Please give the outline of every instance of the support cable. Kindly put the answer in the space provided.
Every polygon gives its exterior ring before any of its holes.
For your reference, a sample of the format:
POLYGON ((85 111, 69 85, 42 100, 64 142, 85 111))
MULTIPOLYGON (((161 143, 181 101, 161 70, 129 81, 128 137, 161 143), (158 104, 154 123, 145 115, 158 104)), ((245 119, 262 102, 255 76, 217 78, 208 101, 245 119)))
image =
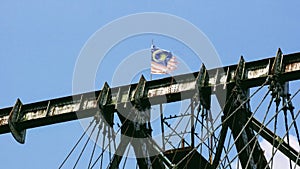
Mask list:
POLYGON ((296 122, 296 120, 294 114, 294 107, 292 103, 290 98, 291 94, 288 94, 287 96, 288 108, 291 114, 292 119, 294 126, 295 130, 299 145, 300 147, 300 138, 297 125, 296 122))
MULTIPOLYGON (((214 134, 213 136, 215 144, 215 146, 220 139, 220 135, 218 139, 214 134)), ((201 142, 200 145, 201 145, 200 148, 202 147, 202 144, 206 146, 207 147, 208 147, 207 143, 203 142, 201 142)), ((226 154, 227 152, 227 151, 223 145, 223 148, 225 152, 226 154)), ((200 141, 201 139, 197 134, 196 136, 200 141)), ((217 153, 213 152, 211 152, 215 155, 217 153)), ((226 157, 228 161, 229 163, 229 161, 228 157, 226 157)), ((224 167, 222 163, 223 169, 224 167)))
MULTIPOLYGON (((298 164, 298 161, 300 161, 300 152, 299 150, 296 161, 294 162, 297 164, 298 164)), ((297 166, 296 164, 294 167, 294 169, 296 169, 296 165, 297 166)))
MULTIPOLYGON (((229 122, 224 123, 223 121, 221 124, 222 126, 219 137, 220 138, 216 149, 216 153, 215 157, 213 161, 213 166, 216 166, 218 164, 222 164, 223 166, 222 161, 220 163, 220 158, 222 154, 222 148, 224 147, 225 139, 227 134, 228 126, 229 128, 228 123, 229 122), (224 129, 225 127, 225 131, 224 129)), ((230 98, 226 100, 226 103, 223 108, 224 110, 225 108, 229 102, 229 100, 233 97, 233 93, 232 91, 230 98)), ((231 110, 233 106, 232 102, 229 106, 228 111, 230 112, 233 110, 231 110)), ((227 153, 225 148, 225 157, 223 157, 228 159, 227 153)), ((231 138, 231 134, 230 137, 229 142, 230 144, 231 138)), ((227 147, 229 147, 228 145, 227 147)))
MULTIPOLYGON (((269 103, 266 114, 265 115, 262 123, 264 123, 268 114, 273 101, 273 98, 272 98, 269 103)), ((238 156, 240 153, 239 151, 238 154, 231 160, 229 164, 233 162, 238 156)), ((232 151, 231 150, 234 146, 236 141, 235 139, 234 142, 231 146, 228 151, 232 151)), ((242 151, 249 145, 245 145, 247 146, 245 146, 240 150, 242 151)), ((252 138, 249 142, 253 141, 253 140, 258 134, 252 138)), ((241 134, 241 131, 238 136, 238 138, 241 134)), ((243 128, 242 131, 244 130, 243 128)), ((261 127, 263 127, 262 125, 261 127)))
MULTIPOLYGON (((234 146, 235 146, 236 142, 241 135, 242 133, 250 122, 251 122, 251 120, 257 112, 259 108, 262 104, 269 94, 270 91, 268 91, 264 96, 263 98, 249 118, 249 119, 245 124, 241 130, 238 134, 236 138, 237 139, 234 139, 233 143, 230 147, 229 149, 228 147, 228 154, 234 146)), ((238 156, 248 145, 247 145, 242 148, 241 152, 237 152, 239 153, 235 156, 236 157, 232 159, 229 164, 235 160, 238 156)), ((272 104, 272 100, 271 100, 268 106, 267 112, 266 115, 268 114, 270 107, 272 104)), ((250 142, 256 137, 253 137, 249 142, 250 142)), ((225 160, 225 156, 221 161, 221 162, 225 160)))
POLYGON ((123 169, 125 169, 125 167, 127 160, 129 152, 131 147, 129 146, 128 145, 128 150, 127 150, 125 159, 123 165, 123 169))
MULTIPOLYGON (((274 98, 272 96, 272 99, 271 99, 267 108, 267 112, 263 119, 262 125, 264 123, 268 114, 274 98)), ((250 157, 247 161, 246 168, 247 168, 250 162, 250 157)), ((251 157, 254 151, 255 146, 254 148, 253 146, 253 150, 252 148, 250 155, 251 157)), ((256 139, 254 143, 254 145, 256 145, 258 140, 256 139)), ((268 90, 267 94, 264 96, 267 96, 270 92, 270 90, 268 90)), ((261 101, 260 105, 255 109, 257 110, 260 106, 262 103, 261 101)), ((265 97, 264 98, 265 100, 265 97)))
MULTIPOLYGON (((201 104, 198 104, 197 112, 196 119, 200 118, 199 117, 199 115, 201 111, 201 104)), ((197 119, 195 122, 195 128, 197 125, 197 119)), ((196 109, 196 108, 195 107, 195 109, 196 109)), ((196 131, 196 128, 195 129, 196 131)))
MULTIPOLYGON (((203 135, 204 129, 203 131, 204 125, 204 108, 203 106, 201 117, 201 123, 200 121, 201 125, 201 137, 200 135, 201 139, 200 138, 201 142, 203 142, 204 144, 205 140, 202 141, 203 137, 203 135)), ((200 151, 202 154, 203 148, 202 144, 201 143, 200 151)), ((198 121, 198 117, 196 120, 196 124, 198 121)))
MULTIPOLYGON (((268 122, 264 125, 266 126, 261 126, 260 130, 255 135, 250 141, 249 139, 249 142, 253 141, 255 138, 256 137, 258 136, 265 127, 271 123, 271 121, 275 118, 275 114, 274 117, 273 115, 269 121, 266 121, 268 122)), ((293 99, 300 91, 300 88, 292 97, 289 101, 293 99)), ((237 158, 240 153, 239 151, 237 155, 237 156, 234 157, 233 160, 231 160, 232 163, 234 159, 237 158)), ((242 152, 247 146, 248 145, 244 146, 241 150, 242 152)), ((282 109, 282 108, 277 112, 275 113, 278 114, 282 109)), ((299 111, 296 116, 296 118, 298 117, 299 113, 299 111)), ((232 145, 230 149, 230 150, 232 149, 234 145, 232 145)), ((268 115, 266 113, 265 117, 268 115)), ((280 145, 283 143, 279 144, 280 145)), ((222 161, 225 159, 221 160, 222 161)), ((263 119, 265 120, 265 118, 263 119)))
POLYGON ((84 136, 91 126, 95 120, 94 118, 90 123, 89 125, 82 135, 77 142, 73 147, 67 156, 64 160, 59 167, 59 169, 63 168, 62 167, 73 152, 80 142, 84 136))
MULTIPOLYGON (((81 151, 79 156, 76 161, 76 162, 73 167, 73 169, 75 169, 78 163, 81 158, 82 155, 86 147, 89 142, 91 137, 88 137, 88 138, 85 144, 84 145, 84 146, 81 151)), ((93 128, 90 135, 92 135, 94 131, 97 126, 97 123, 93 128)))
MULTIPOLYGON (((175 133, 176 135, 182 139, 179 133, 176 132, 176 130, 180 123, 184 117, 181 117, 177 123, 176 122, 175 128, 172 128, 171 125, 164 121, 162 122, 164 123, 168 126, 167 127, 171 129, 173 131, 168 135, 171 135, 175 133)), ((181 115, 184 115, 188 114, 188 111, 191 106, 191 104, 187 107, 186 111, 181 115)), ((166 140, 167 144, 168 142, 169 141, 171 137, 168 137, 166 140)), ((188 144, 186 141, 185 142, 188 144)))
MULTIPOLYGON (((103 135, 103 137, 102 148, 104 147, 106 138, 106 130, 104 129, 102 133, 103 135)), ((101 156, 100 165, 101 169, 102 169, 103 161, 103 155, 101 156)), ((103 149, 102 150, 102 155, 105 151, 105 149, 103 149)))
MULTIPOLYGON (((257 93, 269 82, 269 78, 267 78, 265 82, 255 91, 244 101, 228 116, 225 118, 221 124, 225 123, 228 120, 246 103, 248 103, 250 99, 251 98, 257 93)), ((256 108, 255 112, 254 112, 246 123, 243 127, 242 129, 235 140, 234 139, 234 144, 232 144, 232 145, 228 150, 228 151, 232 151, 231 150, 235 144, 237 140, 240 136, 248 124, 251 120, 250 120, 254 115, 257 112, 258 108, 256 108)), ((266 98, 269 92, 264 96, 264 98, 259 105, 260 106, 265 98, 266 98)), ((225 160, 226 154, 225 156, 221 161, 221 162, 225 160)), ((219 126, 215 128, 217 129, 221 126, 223 125, 219 125, 219 126)))
MULTIPOLYGON (((108 142, 109 153, 108 151, 109 155, 109 156, 110 162, 112 158, 111 153, 111 141, 108 142)), ((111 140, 109 139, 113 137, 110 136, 110 130, 108 127, 108 139, 111 140)))
MULTIPOLYGON (((251 97, 253 97, 261 88, 262 90, 262 87, 268 82, 268 78, 266 81, 266 82, 263 83, 261 87, 260 87, 249 97, 248 98, 248 99, 241 104, 233 113, 236 112, 237 112, 237 111, 241 106, 249 101, 251 97)), ((191 150, 187 155, 180 160, 176 165, 177 166, 184 161, 187 157, 188 156, 193 152, 191 150)), ((202 144, 200 143, 195 147, 194 146, 193 150, 197 150, 200 145, 202 144)), ((230 117, 226 118, 223 122, 223 123, 227 121, 229 118, 230 117)), ((221 126, 219 126, 214 130, 216 130, 221 126)))
MULTIPOLYGON (((191 118, 189 118, 184 130, 183 134, 182 132, 182 137, 178 132, 178 136, 182 139, 183 139, 183 141, 187 143, 184 138, 185 132, 186 134, 187 127, 188 127, 191 120, 191 118)), ((176 156, 177 152, 176 150, 172 159, 173 162, 176 156)), ((192 108, 191 104, 193 104, 192 101, 189 107, 187 108, 186 113, 191 106, 192 108)), ((180 146, 180 142, 178 147, 179 149, 180 146)), ((182 120, 184 117, 181 117, 182 120)), ((175 130, 177 127, 176 125, 176 127, 175 130)), ((188 145, 190 146, 189 143, 188 145)), ((193 116, 192 118, 194 118, 193 116)), ((179 124, 178 122, 177 124, 179 124)))
MULTIPOLYGON (((284 114, 285 128, 287 132, 287 142, 289 146, 290 144, 289 134, 288 125, 287 110, 288 109, 287 104, 285 107, 284 105, 286 104, 285 100, 286 102, 285 98, 283 98, 282 105, 283 105, 284 109, 283 110, 284 114)), ((289 159, 290 169, 292 169, 292 163, 291 159, 289 159)))
MULTIPOLYGON (((248 103, 251 98, 256 94, 269 82, 269 78, 267 78, 265 82, 254 92, 244 101, 228 116, 224 119, 222 123, 224 123, 228 121, 233 115, 235 115, 236 112, 243 106, 244 106, 244 104, 248 103)), ((220 126, 216 127, 216 129, 217 129, 223 125, 218 125, 220 126)))
MULTIPOLYGON (((273 162, 273 159, 275 155, 275 154, 278 150, 278 149, 280 146, 284 141, 282 141, 284 140, 280 141, 278 145, 277 145, 275 149, 276 149, 269 162, 268 161, 268 165, 272 160, 273 162)), ((299 165, 300 166, 298 163, 299 155, 299 153, 296 160, 297 163, 295 163, 295 166, 299 165)), ((299 110, 296 115, 296 119, 299 115, 300 113, 300 110, 299 110)), ((289 131, 291 129, 292 125, 292 123, 289 127, 289 131)), ((287 134, 287 133, 286 131, 283 137, 284 138, 287 134)))
POLYGON ((97 144, 100 133, 102 127, 101 123, 98 127, 98 130, 95 142, 93 148, 91 156, 89 162, 88 168, 90 168, 90 166, 92 162, 93 157, 97 144))
MULTIPOLYGON (((100 154, 96 160, 95 160, 90 169, 92 169, 96 164, 101 157, 101 155, 102 157, 105 151, 108 147, 108 145, 106 145, 103 149, 102 153, 100 154)), ((122 127, 128 119, 126 118, 125 120, 116 132, 115 135, 116 135, 120 132, 122 127)), ((112 140, 112 138, 109 138, 108 141, 111 142, 112 140)), ((127 127, 125 133, 126 133, 128 129, 127 127)))
MULTIPOLYGON (((233 92, 231 92, 230 97, 229 95, 228 100, 227 98, 225 103, 219 112, 217 116, 213 122, 211 123, 214 124, 215 124, 220 117, 221 116, 222 116, 224 110, 227 105, 228 103, 229 105, 229 100, 231 100, 233 96, 233 92)), ((221 126, 219 126, 214 130, 216 130, 221 126)), ((221 123, 220 125, 222 125, 221 123)))
MULTIPOLYGON (((278 114, 276 113, 275 114, 274 129, 274 133, 276 136, 277 126, 278 114)), ((280 98, 276 97, 275 101, 276 105, 276 111, 275 112, 278 112, 279 102, 280 104, 280 98)), ((275 139, 277 138, 273 138, 272 151, 272 156, 274 153, 274 149, 275 139)), ((273 169, 273 161, 272 159, 271 165, 271 169, 273 169)))
MULTIPOLYGON (((184 136, 184 132, 182 138, 181 135, 177 132, 176 131, 176 130, 183 118, 184 118, 186 117, 181 117, 177 123, 176 122, 175 128, 172 128, 170 124, 169 124, 163 120, 163 122, 166 126, 172 130, 173 131, 169 134, 169 138, 168 136, 165 140, 168 144, 168 142, 174 133, 182 140, 183 139, 185 143, 189 145, 188 142, 185 141, 183 137, 184 136)), ((186 111, 181 115, 186 115, 188 114, 188 110, 190 109, 192 105, 190 105, 194 103, 192 101, 186 109, 186 111)), ((189 126, 190 119, 190 117, 187 124, 187 125, 184 131, 186 131, 188 124, 189 126)), ((175 152, 175 154, 172 160, 173 161, 175 157, 177 152, 175 152)), ((153 161, 155 161, 158 157, 159 156, 156 156, 153 161)), ((171 144, 169 145, 173 146, 174 150, 175 149, 177 148, 172 145, 171 144)), ((180 143, 179 144, 180 146, 180 143)), ((151 164, 152 166, 152 163, 151 164)))
MULTIPOLYGON (((226 149, 225 150, 225 157, 226 157, 228 158, 226 158, 228 163, 230 163, 229 157, 228 156, 230 151, 229 149, 232 139, 235 139, 231 137, 233 137, 232 134, 229 134, 229 137, 228 142, 226 147, 228 148, 226 149)), ((225 159, 224 162, 225 164, 225 159)))
MULTIPOLYGON (((272 151, 272 156, 269 162, 268 161, 268 165, 270 163, 273 163, 273 159, 272 159, 275 155, 275 154, 277 151, 279 147, 282 143, 283 142, 279 143, 279 145, 277 145, 276 149, 273 153, 272 151)), ((290 124, 289 128, 287 124, 287 127, 286 132, 284 136, 282 137, 286 137, 287 136, 288 138, 288 133, 290 132, 287 132, 291 129, 292 125, 293 124, 290 124)), ((290 165, 290 169, 292 169, 292 162, 290 158, 289 159, 290 165)), ((298 156, 296 162, 295 167, 296 169, 298 158, 299 160, 299 155, 300 151, 298 154, 298 156)), ((252 149, 250 156, 253 154, 253 150, 255 149, 252 149)), ((249 159, 246 166, 246 168, 247 168, 249 161, 249 159)), ((297 116, 298 116, 300 111, 298 111, 297 116)), ((255 140, 255 144, 257 141, 259 140, 255 140)), ((267 164, 267 166, 265 168, 268 166, 267 164)))

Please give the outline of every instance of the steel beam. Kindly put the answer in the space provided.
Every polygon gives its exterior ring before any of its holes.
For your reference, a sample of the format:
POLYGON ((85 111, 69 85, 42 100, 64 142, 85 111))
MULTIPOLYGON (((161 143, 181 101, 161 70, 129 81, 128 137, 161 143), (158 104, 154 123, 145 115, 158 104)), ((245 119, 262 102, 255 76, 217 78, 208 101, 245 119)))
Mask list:
MULTIPOLYGON (((242 56, 237 67, 234 74, 234 85, 226 86, 226 87, 229 92, 227 92, 226 101, 227 104, 224 105, 224 118, 228 119, 223 126, 229 125, 228 126, 231 130, 232 135, 235 141, 234 143, 238 153, 239 160, 243 169, 251 169, 264 168, 269 169, 266 159, 254 134, 253 130, 251 126, 247 125, 247 121, 251 114, 249 101, 246 101, 248 97, 249 93, 249 89, 243 87, 241 83, 245 77, 245 62, 242 56)), ((214 160, 214 165, 218 164, 218 162, 220 155, 221 146, 223 146, 223 141, 221 140, 218 144, 218 148, 217 153, 214 160)), ((221 133, 221 137, 222 135, 226 135, 226 133, 221 133)))
MULTIPOLYGON (((14 124, 18 126, 19 130, 47 125, 93 116, 99 110, 99 106, 97 103, 97 99, 99 96, 100 90, 91 92, 70 96, 43 101, 23 105, 20 111, 18 121, 14 121, 14 124)), ((145 92, 144 98, 149 100, 152 105, 178 101, 192 98, 197 92, 197 77, 199 72, 192 73, 156 80, 148 81, 143 84, 145 92)), ((245 88, 249 88, 262 85, 270 73, 270 69, 274 61, 274 57, 271 58, 245 63, 244 78, 241 82, 241 85, 245 88)), ((211 95, 216 92, 216 87, 229 85, 234 83, 234 75, 237 65, 233 65, 212 69, 207 71, 209 76, 209 82, 206 87, 208 90, 212 89, 211 95)), ((129 85, 111 88, 111 100, 105 105, 116 112, 118 108, 130 103, 135 96, 134 95, 138 84, 131 84, 129 85)), ((282 56, 282 72, 279 79, 283 82, 300 79, 300 53, 295 53, 282 56)), ((10 132, 8 121, 10 113, 13 109, 13 107, 0 109, 0 134, 10 132)))
POLYGON ((290 159, 298 165, 300 166, 300 162, 297 156, 299 152, 298 152, 285 142, 283 139, 276 135, 264 125, 254 118, 251 118, 251 127, 257 132, 266 140, 272 145, 274 140, 274 147, 277 147, 279 151, 280 151, 290 159))

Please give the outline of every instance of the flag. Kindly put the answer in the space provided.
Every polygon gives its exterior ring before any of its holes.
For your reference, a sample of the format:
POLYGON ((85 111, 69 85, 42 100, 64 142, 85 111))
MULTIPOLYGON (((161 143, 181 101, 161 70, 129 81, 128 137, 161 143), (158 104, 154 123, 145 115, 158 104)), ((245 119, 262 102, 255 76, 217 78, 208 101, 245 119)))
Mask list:
POLYGON ((152 45, 151 50, 151 74, 167 74, 173 71, 177 68, 177 64, 176 57, 172 55, 172 53, 166 50, 160 49, 152 45))

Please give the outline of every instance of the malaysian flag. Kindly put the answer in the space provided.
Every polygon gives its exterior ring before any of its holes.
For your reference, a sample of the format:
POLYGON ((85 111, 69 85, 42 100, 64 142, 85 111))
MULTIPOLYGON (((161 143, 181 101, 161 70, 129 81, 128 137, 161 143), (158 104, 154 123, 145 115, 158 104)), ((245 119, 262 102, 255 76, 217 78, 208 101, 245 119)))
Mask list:
POLYGON ((152 52, 151 61, 151 74, 168 74, 176 69, 177 67, 176 57, 172 55, 172 53, 168 51, 161 49, 158 48, 153 45, 151 47, 151 54, 152 52))

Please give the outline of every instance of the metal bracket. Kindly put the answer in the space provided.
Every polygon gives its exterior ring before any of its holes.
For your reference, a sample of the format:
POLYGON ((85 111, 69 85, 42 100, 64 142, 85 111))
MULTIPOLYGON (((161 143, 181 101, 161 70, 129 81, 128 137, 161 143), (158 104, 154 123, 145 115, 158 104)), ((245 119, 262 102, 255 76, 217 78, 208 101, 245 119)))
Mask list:
POLYGON ((209 81, 209 76, 206 68, 204 64, 202 64, 202 65, 196 80, 196 86, 198 97, 199 101, 200 99, 200 104, 206 109, 210 109, 211 103, 211 89, 212 88, 208 87, 209 81))
POLYGON ((137 101, 143 98, 144 97, 145 89, 146 80, 143 75, 140 77, 140 79, 136 87, 136 89, 134 93, 133 97, 131 101, 137 101))
POLYGON ((271 71, 272 74, 274 75, 278 75, 282 73, 283 61, 283 54, 280 48, 277 50, 276 56, 274 60, 273 65, 271 71))
POLYGON ((137 85, 134 93, 131 99, 131 102, 135 105, 138 110, 143 110, 151 108, 149 107, 151 106, 149 101, 144 100, 145 96, 145 92, 146 82, 147 82, 143 75, 142 75, 137 85))
POLYGON ((97 97, 97 102, 101 109, 102 109, 110 102, 111 98, 111 93, 110 88, 107 82, 105 82, 102 89, 99 94, 98 99, 97 97))
MULTIPOLYGON (((238 105, 244 102, 249 96, 249 89, 245 89, 241 84, 242 80, 244 80, 245 76, 245 61, 242 55, 241 57, 238 64, 236 69, 235 72, 234 81, 235 79, 235 86, 233 90, 233 92, 237 92, 236 94, 238 105)), ((241 107, 245 108, 245 110, 249 110, 250 112, 250 102, 246 103, 241 107)))
POLYGON ((107 82, 106 81, 102 89, 99 94, 98 99, 97 97, 97 102, 99 106, 100 112, 102 116, 111 127, 112 127, 113 123, 113 113, 112 111, 107 109, 107 105, 110 103, 111 99, 111 90, 107 82))
POLYGON ((285 93, 284 95, 286 89, 285 89, 288 84, 287 84, 288 82, 287 81, 284 85, 281 81, 280 83, 280 78, 279 76, 281 75, 283 66, 283 54, 280 48, 277 51, 276 56, 274 60, 273 65, 270 72, 271 73, 270 76, 271 78, 270 89, 272 92, 272 97, 275 98, 275 101, 277 105, 278 106, 280 102, 280 97, 285 97, 285 93))
POLYGON ((234 77, 236 84, 236 85, 240 85, 242 80, 244 79, 245 69, 245 61, 242 55, 240 59, 240 60, 237 66, 235 73, 235 77, 234 77))
POLYGON ((18 143, 24 144, 25 142, 26 130, 24 129, 20 129, 19 125, 18 127, 18 121, 19 123, 21 110, 23 104, 21 102, 18 98, 15 104, 10 113, 8 121, 9 127, 13 136, 18 143))

